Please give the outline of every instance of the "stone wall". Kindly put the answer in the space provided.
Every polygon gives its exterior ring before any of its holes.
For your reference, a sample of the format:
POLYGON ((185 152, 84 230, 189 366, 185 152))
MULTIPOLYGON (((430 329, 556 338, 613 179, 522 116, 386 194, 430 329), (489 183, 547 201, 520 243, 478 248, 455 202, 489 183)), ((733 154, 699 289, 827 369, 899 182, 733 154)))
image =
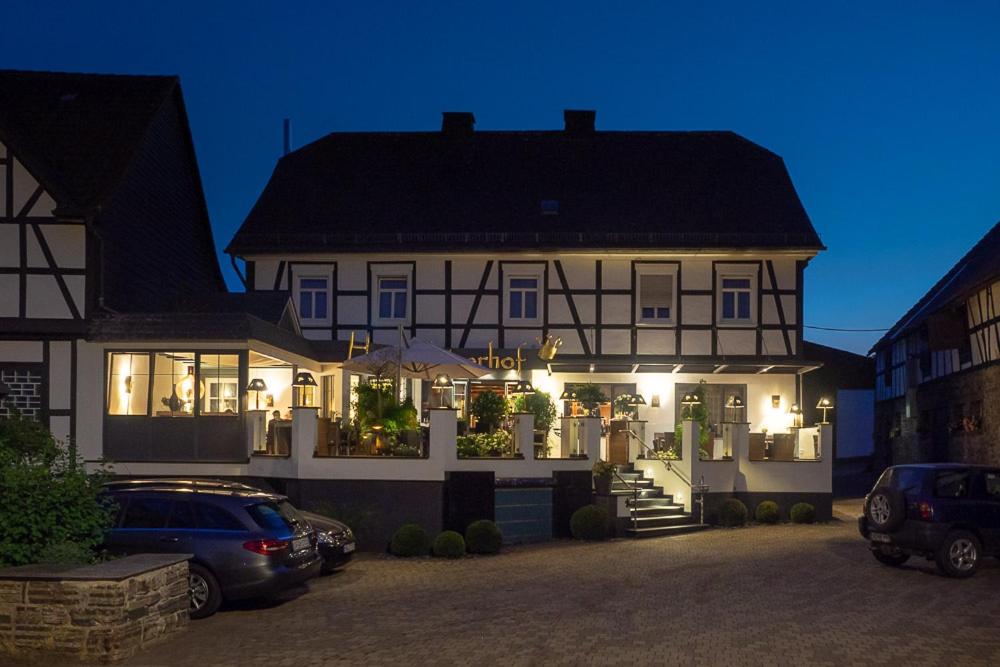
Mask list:
MULTIPOLYGON (((182 560, 119 579, 100 578, 100 572, 82 579, 63 579, 40 578, 39 565, 0 570, 0 653, 31 659, 45 658, 50 664, 61 664, 60 657, 109 662, 130 657, 142 648, 183 629, 188 622, 188 565, 182 560)), ((98 572, 100 565, 84 569, 98 572)), ((74 576, 74 571, 66 571, 66 577, 74 576)), ((178 559, 160 556, 167 562, 178 559)))

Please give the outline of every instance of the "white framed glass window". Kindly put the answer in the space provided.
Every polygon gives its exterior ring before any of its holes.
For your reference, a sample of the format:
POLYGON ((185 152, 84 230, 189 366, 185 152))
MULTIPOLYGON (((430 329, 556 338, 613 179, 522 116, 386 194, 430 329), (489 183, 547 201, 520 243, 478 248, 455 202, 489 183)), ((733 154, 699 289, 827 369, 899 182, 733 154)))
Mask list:
POLYGON ((535 276, 510 276, 508 283, 508 319, 513 320, 537 320, 539 308, 539 278, 535 276))
POLYGON ((405 320, 407 316, 408 286, 408 278, 401 276, 385 276, 378 278, 377 305, 378 318, 382 320, 405 320))
POLYGON ((637 309, 639 322, 651 324, 668 324, 674 322, 674 294, 675 274, 662 272, 650 273, 644 273, 638 274, 638 300, 637 309))
POLYGON ((720 281, 720 319, 724 322, 752 322, 753 318, 753 284, 750 276, 721 276, 720 281))
POLYGON ((328 303, 329 291, 327 278, 321 277, 299 277, 299 315, 304 320, 325 320, 328 316, 328 303))

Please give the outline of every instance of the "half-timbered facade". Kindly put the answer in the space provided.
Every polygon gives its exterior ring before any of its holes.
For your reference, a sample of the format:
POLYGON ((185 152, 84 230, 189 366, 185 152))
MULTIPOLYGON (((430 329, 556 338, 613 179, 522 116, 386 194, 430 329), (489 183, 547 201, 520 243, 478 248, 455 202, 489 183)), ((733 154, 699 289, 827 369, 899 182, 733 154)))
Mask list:
POLYGON ((993 464, 1000 463, 1000 457, 994 445, 1000 435, 1000 421, 994 409, 993 397, 1000 389, 1000 224, 996 225, 898 321, 873 348, 876 362, 876 450, 887 462, 952 461, 993 464))
POLYGON ((0 71, 0 378, 6 394, 0 402, 0 415, 16 411, 49 424, 53 433, 62 440, 79 440, 78 406, 92 403, 100 386, 100 372, 81 381, 82 367, 93 368, 92 358, 102 359, 102 352, 89 342, 94 321, 117 312, 164 310, 184 292, 223 289, 178 81, 175 77, 143 77, 0 71))

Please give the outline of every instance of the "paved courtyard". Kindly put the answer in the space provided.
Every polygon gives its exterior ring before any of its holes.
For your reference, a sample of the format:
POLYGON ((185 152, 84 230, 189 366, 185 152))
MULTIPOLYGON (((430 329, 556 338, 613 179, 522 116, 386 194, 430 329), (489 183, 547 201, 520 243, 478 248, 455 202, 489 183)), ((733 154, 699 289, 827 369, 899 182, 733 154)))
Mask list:
POLYGON ((940 577, 923 561, 897 571, 875 563, 849 520, 825 525, 720 529, 675 538, 590 544, 560 542, 512 549, 500 556, 451 562, 364 556, 342 573, 314 581, 307 592, 271 608, 242 606, 192 624, 182 637, 137 656, 126 664, 147 666, 377 664, 686 664, 727 665, 1000 664, 1000 566, 989 560, 973 580, 957 581, 940 577))

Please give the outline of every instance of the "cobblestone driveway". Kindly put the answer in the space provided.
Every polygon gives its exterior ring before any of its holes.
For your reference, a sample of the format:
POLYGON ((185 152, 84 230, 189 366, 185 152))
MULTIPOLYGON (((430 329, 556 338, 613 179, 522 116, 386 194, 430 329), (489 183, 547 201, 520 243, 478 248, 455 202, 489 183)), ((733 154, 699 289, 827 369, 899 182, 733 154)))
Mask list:
POLYGON ((784 526, 712 531, 675 538, 595 544, 556 543, 513 549, 501 556, 451 562, 364 557, 342 573, 312 582, 309 592, 273 608, 238 608, 192 624, 183 636, 134 658, 126 665, 216 665, 443 664, 716 664, 727 665, 1000 664, 1000 566, 989 560, 972 580, 958 581, 941 578, 923 561, 899 571, 880 566, 867 552, 852 523, 844 522, 812 526, 784 526))

